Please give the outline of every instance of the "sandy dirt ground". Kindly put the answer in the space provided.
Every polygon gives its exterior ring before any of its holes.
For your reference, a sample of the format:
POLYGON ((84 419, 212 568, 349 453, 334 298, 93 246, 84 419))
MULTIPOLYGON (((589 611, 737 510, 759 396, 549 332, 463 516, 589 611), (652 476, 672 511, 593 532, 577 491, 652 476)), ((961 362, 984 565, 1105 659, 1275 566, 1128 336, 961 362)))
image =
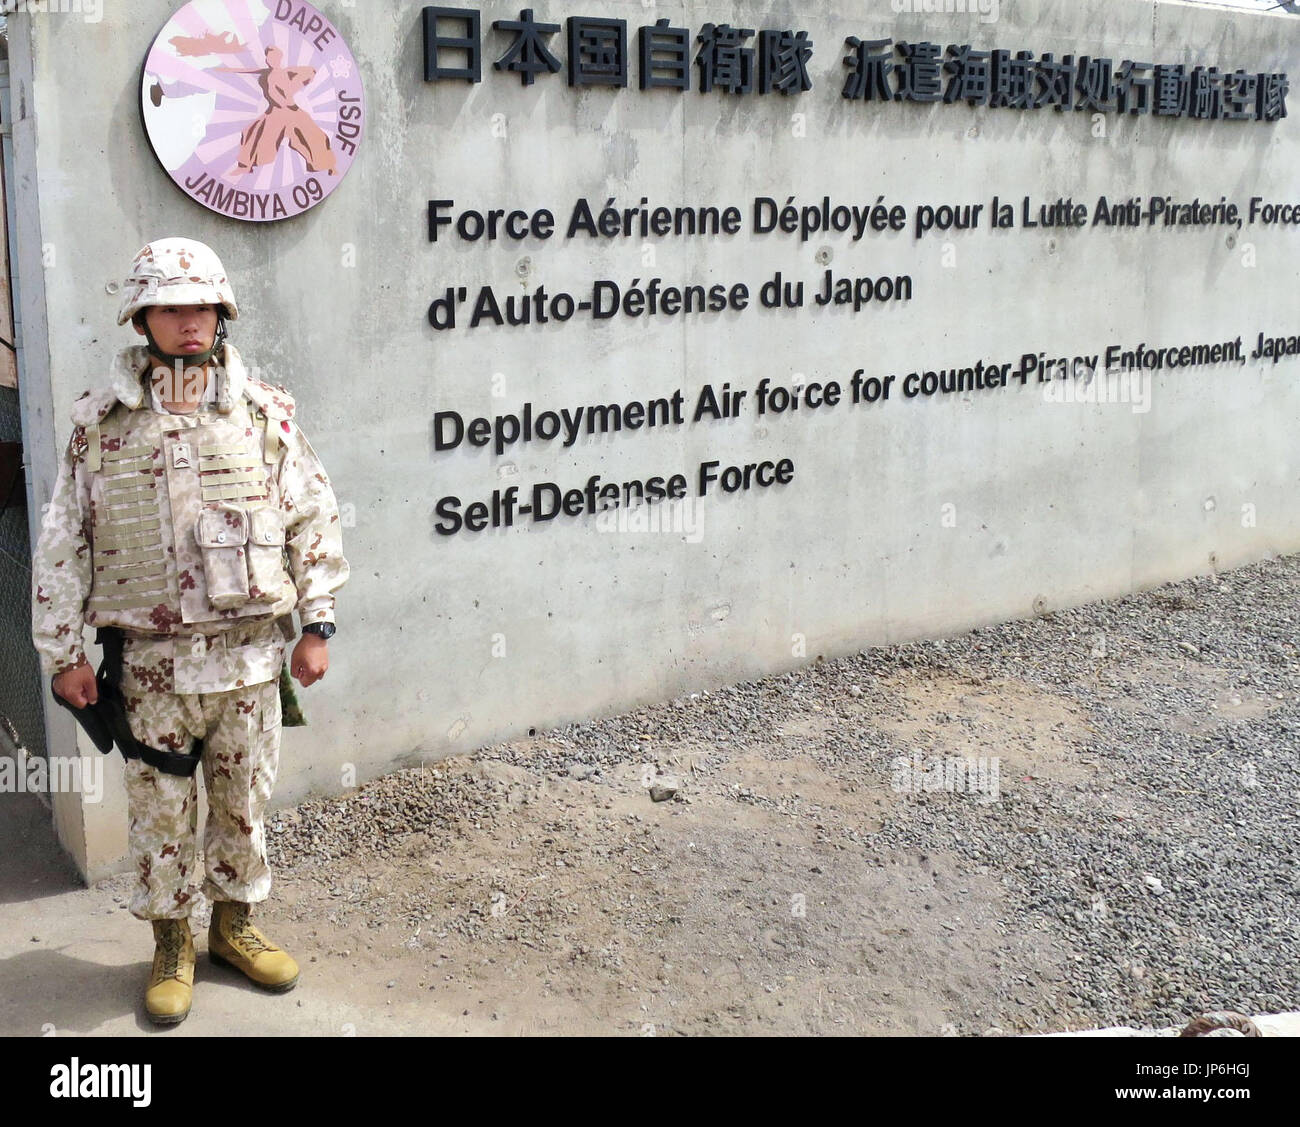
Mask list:
MULTIPOLYGON (((605 1033, 939 1034, 947 1024, 964 1033, 1065 1027, 1071 1017, 1052 988, 1065 976, 1060 955, 1000 926, 1003 889, 996 874, 943 850, 880 853, 869 840, 900 804, 928 798, 894 790, 891 762, 845 755, 829 766, 807 751, 869 722, 901 734, 936 736, 963 715, 977 727, 979 746, 1002 751, 1001 786, 1010 790, 1069 783, 1096 773, 1073 746, 1087 726, 1070 705, 1017 682, 966 682, 924 673, 877 685, 869 703, 838 711, 793 715, 769 740, 740 747, 647 744, 646 758, 604 771, 602 782, 545 776, 492 759, 451 760, 381 779, 341 802, 360 831, 348 855, 319 862, 301 859, 299 845, 312 849, 313 824, 329 804, 309 803, 274 820, 294 843, 271 911, 278 936, 295 950, 315 952, 319 988, 370 1002, 419 1000, 463 1031, 510 1034, 605 1033), (672 799, 655 802, 644 782, 663 773, 677 775, 682 787, 672 799), (393 808, 385 790, 401 796, 396 828, 372 823, 367 807, 393 808)), ((558 750, 541 737, 509 746, 525 761, 558 750)), ((952 753, 971 753, 965 740, 952 753)))
MULTIPOLYGON (((268 821, 277 885, 257 920, 303 964, 297 1007, 307 1003, 312 1032, 653 1035, 744 1034, 1007 1034, 1120 1024, 1178 1026, 1207 1009, 1300 1010, 1296 959, 1295 753, 1300 722, 1300 656, 1291 622, 1300 563, 1295 556, 1223 577, 1202 577, 1144 595, 934 641, 815 663, 787 675, 691 696, 388 775, 341 796, 276 810, 268 821), (996 786, 927 788, 899 775, 899 764, 997 758, 996 786)), ((124 873, 87 893, 122 905, 133 875, 124 873)))

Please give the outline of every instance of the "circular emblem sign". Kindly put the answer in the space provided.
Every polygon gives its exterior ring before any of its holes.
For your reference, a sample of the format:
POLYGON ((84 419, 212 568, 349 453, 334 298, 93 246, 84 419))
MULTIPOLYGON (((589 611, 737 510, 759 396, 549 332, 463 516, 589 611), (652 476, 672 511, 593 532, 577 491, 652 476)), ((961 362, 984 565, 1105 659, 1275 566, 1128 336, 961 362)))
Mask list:
POLYGON ((312 208, 335 189, 351 165, 362 139, 364 120, 363 88, 355 58, 333 24, 312 5, 295 0, 190 0, 161 29, 147 56, 142 77, 142 115, 151 147, 170 176, 186 194, 209 209, 235 219, 258 222, 288 218, 312 208))

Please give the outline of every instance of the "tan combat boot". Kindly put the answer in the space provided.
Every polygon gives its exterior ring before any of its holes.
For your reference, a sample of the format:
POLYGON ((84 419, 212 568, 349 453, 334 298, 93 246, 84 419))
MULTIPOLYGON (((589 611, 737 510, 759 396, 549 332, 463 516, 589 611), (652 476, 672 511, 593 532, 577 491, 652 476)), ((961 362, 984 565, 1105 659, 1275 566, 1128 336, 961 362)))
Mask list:
POLYGON ((255 984, 270 991, 283 992, 292 988, 299 978, 299 967, 290 956, 268 940, 249 921, 250 905, 244 902, 218 901, 214 903, 209 935, 209 956, 214 963, 231 966, 245 974, 255 984))
POLYGON ((151 1020, 160 1024, 172 1024, 182 1022, 190 1012, 195 964, 195 953, 188 919, 156 919, 152 921, 156 947, 150 980, 145 995, 145 1008, 151 1020))

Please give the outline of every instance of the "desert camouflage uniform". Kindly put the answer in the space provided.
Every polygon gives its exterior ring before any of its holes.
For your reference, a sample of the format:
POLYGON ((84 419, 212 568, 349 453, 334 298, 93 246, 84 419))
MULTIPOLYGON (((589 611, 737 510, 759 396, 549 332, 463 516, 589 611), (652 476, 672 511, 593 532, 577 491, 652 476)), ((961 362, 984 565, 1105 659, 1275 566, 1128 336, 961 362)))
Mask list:
POLYGON ((126 631, 122 683, 133 736, 151 747, 188 752, 193 738, 203 739, 202 768, 209 809, 204 839, 206 881, 196 872, 197 780, 163 773, 137 759, 126 762, 130 849, 139 877, 129 908, 140 919, 188 917, 200 891, 211 900, 262 901, 270 892, 263 814, 275 782, 280 742, 279 676, 287 642, 279 621, 296 608, 303 623, 334 621, 334 593, 347 577, 337 505, 324 469, 292 418, 294 405, 287 393, 248 377, 234 347, 226 344, 225 364, 216 369, 214 395, 193 414, 168 414, 145 384, 149 362, 144 348, 124 349, 113 365, 110 389, 81 397, 73 412, 75 428, 60 470, 33 563, 33 636, 47 677, 75 667, 83 660, 83 626, 120 626, 126 631), (203 446, 210 424, 239 442, 203 446), (242 581, 253 601, 227 593, 233 578, 242 581), (256 564, 250 550, 262 543, 256 564))

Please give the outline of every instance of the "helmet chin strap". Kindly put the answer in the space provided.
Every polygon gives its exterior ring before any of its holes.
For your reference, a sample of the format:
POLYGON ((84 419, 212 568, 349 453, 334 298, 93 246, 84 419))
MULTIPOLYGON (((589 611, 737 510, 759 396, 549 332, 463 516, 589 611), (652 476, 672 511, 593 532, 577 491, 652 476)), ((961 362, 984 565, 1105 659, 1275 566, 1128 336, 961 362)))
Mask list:
POLYGON ((225 318, 224 313, 218 315, 218 323, 213 344, 209 349, 201 353, 191 354, 170 354, 162 350, 153 335, 146 318, 142 318, 144 333, 149 347, 149 351, 152 355, 170 365, 174 365, 180 362, 186 367, 206 365, 213 357, 224 343, 226 338, 225 318))

